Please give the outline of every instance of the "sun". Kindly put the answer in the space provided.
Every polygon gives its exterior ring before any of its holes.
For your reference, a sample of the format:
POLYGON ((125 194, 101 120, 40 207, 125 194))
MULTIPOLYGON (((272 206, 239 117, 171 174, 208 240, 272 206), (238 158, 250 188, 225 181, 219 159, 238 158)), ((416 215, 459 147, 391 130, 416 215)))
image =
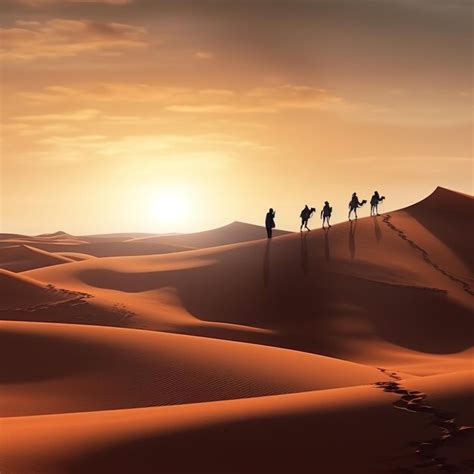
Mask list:
POLYGON ((167 228, 167 230, 173 230, 169 227, 184 221, 189 216, 190 208, 190 203, 185 193, 168 190, 166 191, 158 192, 151 202, 151 211, 153 218, 157 220, 162 226, 167 228))

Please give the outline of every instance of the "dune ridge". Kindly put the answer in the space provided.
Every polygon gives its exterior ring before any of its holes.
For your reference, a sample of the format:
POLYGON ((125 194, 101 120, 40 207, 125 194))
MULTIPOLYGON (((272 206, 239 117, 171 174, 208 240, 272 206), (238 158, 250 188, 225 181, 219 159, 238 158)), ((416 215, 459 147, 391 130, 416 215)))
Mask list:
POLYGON ((53 265, 72 262, 74 260, 66 256, 52 253, 25 244, 0 247, 0 268, 16 272, 21 272, 37 268, 42 268, 53 265))

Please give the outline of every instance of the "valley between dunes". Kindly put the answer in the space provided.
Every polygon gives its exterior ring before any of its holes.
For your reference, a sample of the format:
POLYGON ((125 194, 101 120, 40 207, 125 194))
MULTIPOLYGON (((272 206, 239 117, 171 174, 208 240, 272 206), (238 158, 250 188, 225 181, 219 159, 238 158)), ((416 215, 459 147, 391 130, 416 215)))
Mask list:
POLYGON ((438 187, 432 195, 408 208, 303 234, 278 232, 270 242, 261 227, 236 222, 222 228, 194 234, 159 235, 115 234, 100 236, 73 236, 63 232, 39 236, 0 234, 0 470, 1 474, 66 473, 385 473, 473 472, 474 400, 473 366, 474 254, 472 245, 474 198, 438 187))

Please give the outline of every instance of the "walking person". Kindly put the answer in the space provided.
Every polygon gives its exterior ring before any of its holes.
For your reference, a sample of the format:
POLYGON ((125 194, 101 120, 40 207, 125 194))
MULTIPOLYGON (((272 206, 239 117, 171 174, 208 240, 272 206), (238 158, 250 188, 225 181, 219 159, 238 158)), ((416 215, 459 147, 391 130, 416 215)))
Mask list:
POLYGON ((355 191, 352 195, 351 201, 349 203, 349 208, 348 219, 351 220, 351 213, 354 212, 356 220, 358 218, 357 213, 357 209, 362 206, 368 201, 364 200, 360 201, 359 200, 355 191))
POLYGON ((330 222, 330 218, 332 214, 332 207, 330 206, 328 201, 325 201, 324 206, 321 211, 320 215, 323 222, 322 225, 323 230, 325 227, 325 222, 327 222, 329 228, 331 227, 330 222))
POLYGON ((315 208, 309 208, 307 204, 305 206, 301 212, 300 215, 301 220, 300 231, 301 232, 304 228, 309 231, 311 230, 308 226, 308 222, 312 215, 315 211, 315 208))
POLYGON ((276 212, 271 208, 270 208, 266 215, 265 221, 265 225, 268 239, 272 239, 272 231, 275 226, 275 220, 274 222, 276 212))
POLYGON ((375 191, 370 201, 371 206, 370 215, 373 216, 378 216, 378 204, 384 200, 386 196, 380 196, 378 192, 379 191, 375 191))

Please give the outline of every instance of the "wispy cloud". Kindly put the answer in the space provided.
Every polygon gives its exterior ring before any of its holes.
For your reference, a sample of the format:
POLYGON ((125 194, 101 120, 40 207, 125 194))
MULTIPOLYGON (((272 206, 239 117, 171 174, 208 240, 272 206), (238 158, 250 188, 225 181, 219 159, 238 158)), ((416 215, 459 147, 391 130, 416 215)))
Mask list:
POLYGON ((53 121, 82 121, 97 117, 100 115, 100 111, 96 109, 84 109, 67 113, 55 114, 50 114, 28 115, 15 117, 13 121, 22 122, 39 122, 43 123, 53 121))
POLYGON ((194 53, 194 57, 197 59, 202 60, 211 60, 215 58, 215 54, 213 52, 209 51, 198 51, 194 53))
POLYGON ((152 103, 170 112, 183 113, 208 113, 212 114, 257 113, 275 113, 284 109, 321 109, 333 107, 341 107, 345 100, 321 88, 288 84, 279 86, 239 90, 223 89, 204 89, 177 87, 167 87, 159 85, 123 83, 101 83, 70 87, 52 86, 38 92, 23 92, 19 94, 23 99, 33 104, 63 103, 68 102, 97 103, 152 103))
POLYGON ((145 28, 121 23, 81 20, 53 19, 45 22, 31 21, 17 21, 14 26, 0 29, 0 57, 6 60, 21 60, 25 61, 44 58, 52 58, 71 57, 86 53, 112 54, 117 55, 127 50, 145 48, 148 44, 145 28))
MULTIPOLYGON (((115 165, 119 162, 128 162, 138 160, 145 165, 156 162, 162 165, 174 162, 173 166, 182 165, 182 161, 188 164, 193 164, 193 157, 197 157, 201 162, 204 156, 210 157, 223 156, 237 160, 243 151, 264 151, 269 149, 257 143, 222 133, 177 135, 172 134, 144 135, 125 135, 118 137, 114 137, 97 134, 64 134, 54 133, 37 139, 35 150, 24 154, 24 159, 54 164, 58 163, 92 161, 111 159, 115 165), (181 163, 174 163, 178 158, 181 163)), ((219 163, 220 167, 229 160, 219 163)))
POLYGON ((123 5, 128 4, 133 2, 135 0, 16 0, 16 3, 30 6, 34 7, 38 7, 47 5, 58 4, 83 4, 92 3, 114 5, 123 5))

